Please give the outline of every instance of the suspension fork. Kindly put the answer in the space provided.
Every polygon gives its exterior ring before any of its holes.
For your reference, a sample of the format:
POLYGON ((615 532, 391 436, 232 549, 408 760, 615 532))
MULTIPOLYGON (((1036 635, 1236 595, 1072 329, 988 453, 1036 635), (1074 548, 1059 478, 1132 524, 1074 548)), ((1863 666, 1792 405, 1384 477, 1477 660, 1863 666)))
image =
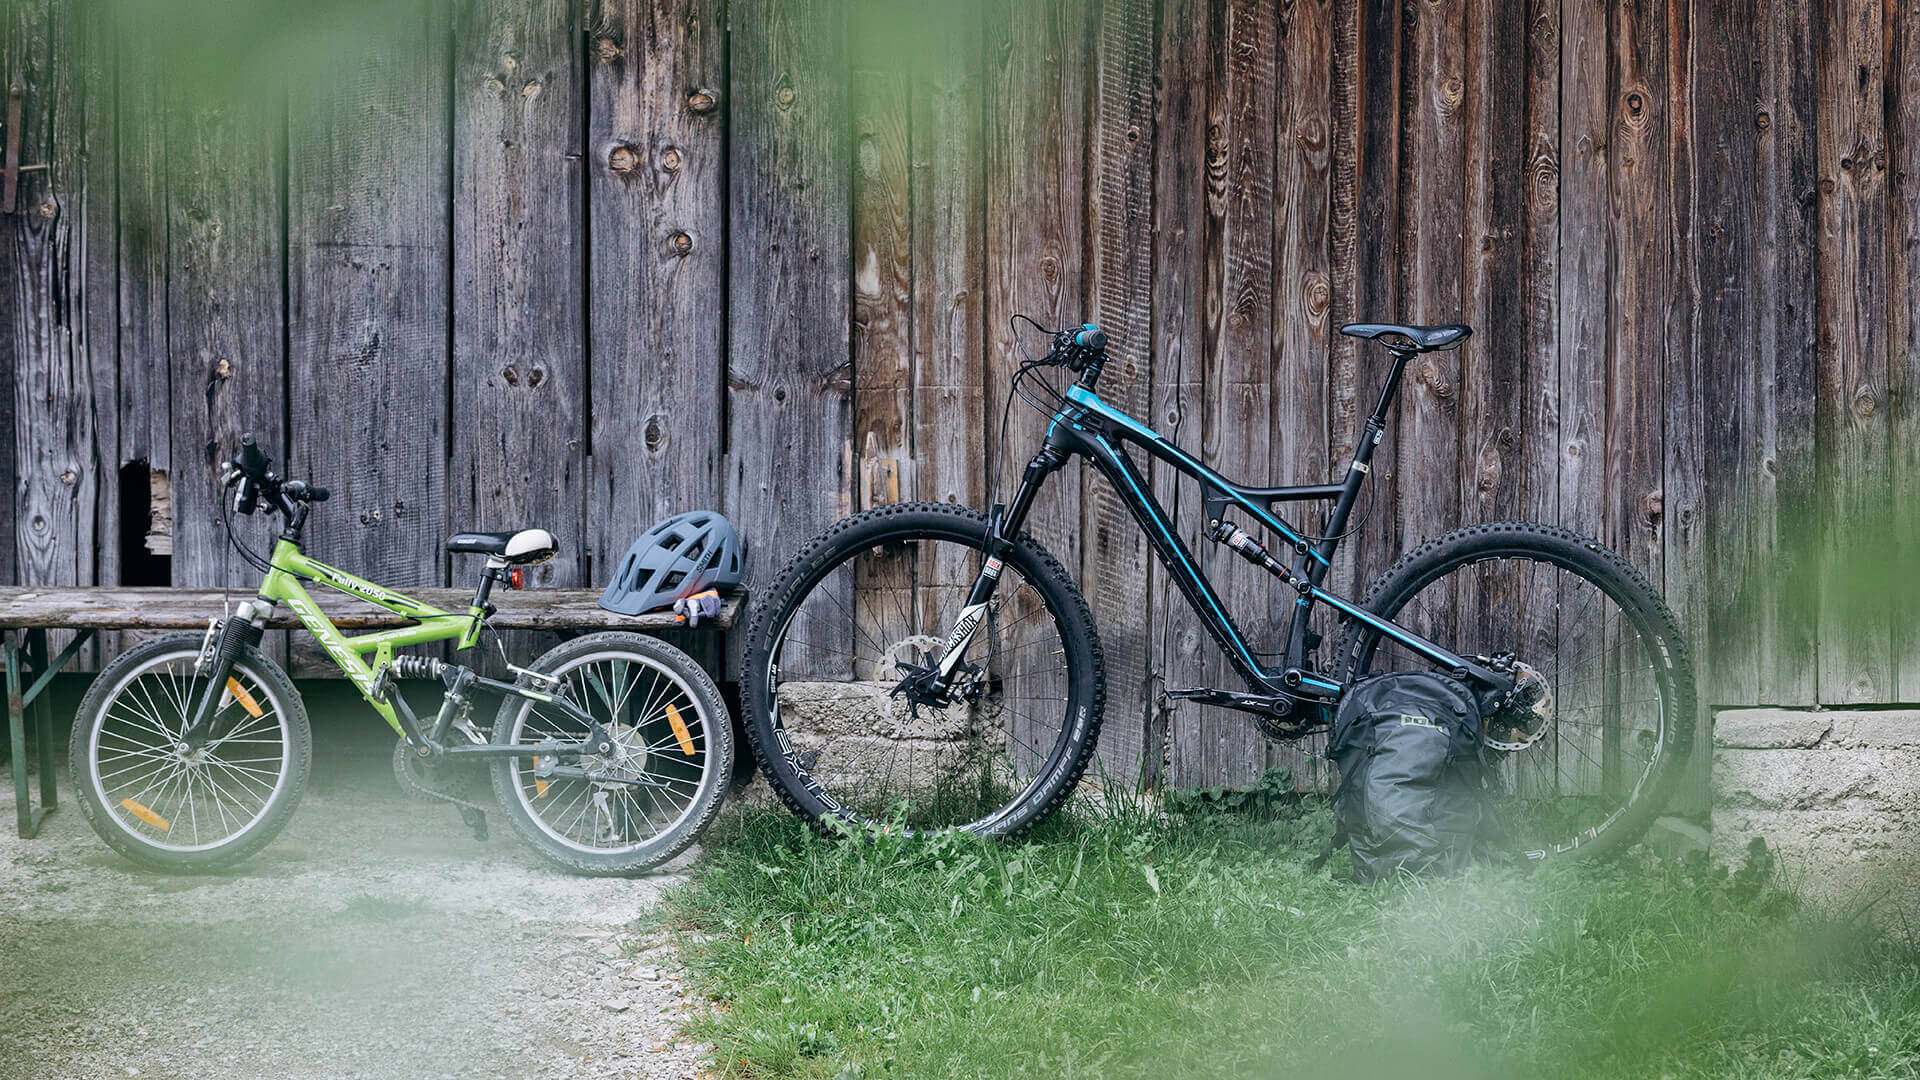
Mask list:
POLYGON ((984 561, 969 592, 968 598, 944 643, 932 686, 940 695, 948 692, 961 660, 982 623, 986 621, 986 610, 998 585, 1006 554, 1013 544, 1009 538, 1018 535, 1046 478, 1070 459, 1068 453, 1048 443, 1026 465, 1021 484, 1010 505, 996 504, 989 511, 984 561))
POLYGON ((244 601, 222 625, 210 658, 205 658, 207 681, 181 734, 181 741, 191 750, 197 750, 210 740, 213 721, 228 693, 227 687, 234 664, 248 648, 257 646, 263 638, 264 625, 273 605, 269 600, 244 601))

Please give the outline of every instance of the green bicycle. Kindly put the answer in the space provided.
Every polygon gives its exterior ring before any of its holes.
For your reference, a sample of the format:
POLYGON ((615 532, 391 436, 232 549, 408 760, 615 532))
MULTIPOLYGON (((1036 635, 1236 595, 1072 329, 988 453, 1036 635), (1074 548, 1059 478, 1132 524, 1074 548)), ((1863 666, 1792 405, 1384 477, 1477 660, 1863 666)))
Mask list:
POLYGON ((469 796, 490 766, 493 794, 518 833, 547 858, 572 872, 630 874, 662 864, 687 848, 719 811, 733 765, 731 721, 713 680, 685 652, 633 632, 599 632, 562 643, 502 682, 460 665, 396 650, 450 641, 463 651, 477 645, 493 611, 490 594, 501 580, 517 588, 527 567, 553 559, 558 544, 544 529, 455 535, 447 550, 486 556, 480 582, 466 612, 446 612, 314 560, 300 550, 311 505, 326 501, 327 490, 277 477, 249 435, 222 476, 238 516, 266 507, 285 524, 267 560, 234 545, 264 576, 255 595, 201 636, 175 636, 140 645, 106 666, 82 701, 71 735, 71 767, 85 817, 107 844, 144 867, 197 873, 241 861, 271 842, 292 814, 310 773, 311 737, 304 705, 286 671, 257 649, 273 606, 285 603, 380 717, 399 734, 394 763, 400 783, 417 794, 455 803, 482 837, 485 817, 469 796), (308 594, 313 582, 408 617, 413 625, 350 637, 342 634, 308 594), (436 680, 444 690, 438 712, 424 724, 408 705, 400 679, 436 680), (490 734, 470 719, 475 697, 483 692, 502 699, 490 734))

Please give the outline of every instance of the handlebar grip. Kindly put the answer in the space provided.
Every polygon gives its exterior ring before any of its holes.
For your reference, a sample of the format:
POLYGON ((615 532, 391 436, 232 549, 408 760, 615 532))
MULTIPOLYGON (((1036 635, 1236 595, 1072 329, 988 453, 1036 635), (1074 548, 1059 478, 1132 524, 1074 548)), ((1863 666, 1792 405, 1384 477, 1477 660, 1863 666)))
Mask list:
POLYGON ((1098 351, 1107 348, 1107 338, 1104 332, 1094 324, 1084 324, 1073 332, 1072 340, 1075 345, 1080 347, 1098 351))
POLYGON ((235 463, 245 472, 257 477, 264 473, 269 463, 269 458, 256 444, 251 434, 243 434, 241 438, 241 447, 235 463))
POLYGON ((323 487, 311 487, 308 491, 308 499, 312 502, 324 502, 328 500, 329 496, 329 490, 323 487))

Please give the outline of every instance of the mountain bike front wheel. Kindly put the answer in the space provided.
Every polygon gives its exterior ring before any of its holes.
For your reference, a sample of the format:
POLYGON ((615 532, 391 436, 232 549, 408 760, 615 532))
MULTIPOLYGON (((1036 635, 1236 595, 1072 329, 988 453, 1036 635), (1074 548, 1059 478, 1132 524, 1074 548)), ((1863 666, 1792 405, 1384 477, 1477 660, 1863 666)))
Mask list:
MULTIPOLYGON (((605 632, 586 635, 558 646, 535 660, 529 668, 555 680, 540 692, 561 695, 600 724, 615 743, 612 753, 569 758, 526 756, 499 758, 491 766, 495 793, 505 813, 523 839, 551 861, 573 872, 594 875, 633 874, 657 867, 681 853, 699 837, 721 808, 731 775, 733 755, 732 721, 721 695, 708 674, 687 654, 662 641, 633 633, 605 632)), ((529 747, 544 743, 579 744, 590 730, 572 714, 527 698, 510 696, 503 702, 493 733, 493 743, 529 747)))
MULTIPOLYGON (((1685 770, 1695 724, 1695 681, 1679 623, 1651 585, 1618 554, 1563 528, 1525 523, 1499 523, 1464 527, 1407 553, 1366 591, 1360 606, 1461 655, 1489 658, 1518 672, 1539 700, 1486 718, 1491 795, 1502 831, 1501 846, 1534 859, 1596 858, 1618 853, 1643 835, 1685 770)), ((1431 670, 1432 663, 1356 620, 1347 626, 1336 660, 1350 681, 1380 672, 1431 670)))
POLYGON ((299 801, 311 767, 311 736, 303 703, 285 672, 265 656, 249 648, 233 664, 207 743, 190 750, 180 737, 207 682, 195 669, 202 642, 198 636, 176 636, 149 642, 123 654, 100 672, 80 704, 70 738, 70 767, 84 817, 108 845, 144 867, 171 872, 204 872, 237 862, 260 850, 280 832, 299 801))
POLYGON ((1073 793, 1094 751, 1105 697, 1099 643, 1087 605, 1063 567, 1025 533, 1011 543, 990 598, 951 674, 950 690, 938 702, 910 692, 906 683, 940 662, 987 557, 987 522, 979 513, 944 504, 918 503, 881 507, 844 520, 810 543, 776 578, 751 619, 743 674, 748 732, 762 770, 788 807, 818 828, 845 825, 912 832, 962 829, 993 836, 1015 836, 1047 817, 1073 793))

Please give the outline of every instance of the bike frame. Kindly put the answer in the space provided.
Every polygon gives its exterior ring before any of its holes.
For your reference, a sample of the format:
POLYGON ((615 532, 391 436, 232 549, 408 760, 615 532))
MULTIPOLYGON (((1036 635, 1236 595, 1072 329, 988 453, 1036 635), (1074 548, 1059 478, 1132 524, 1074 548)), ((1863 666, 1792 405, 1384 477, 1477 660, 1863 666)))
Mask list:
POLYGON ((463 651, 477 644, 487 613, 478 601, 462 613, 444 611, 308 557, 295 542, 283 537, 276 542, 270 560, 270 569, 257 590, 259 599, 286 604, 368 703, 398 734, 407 735, 392 703, 377 700, 372 692, 379 670, 392 660, 395 650, 449 640, 457 640, 456 648, 463 651), (344 635, 319 607, 301 582, 307 579, 417 621, 417 625, 352 636, 344 635))
MULTIPOLYGON (((1017 535, 1046 478, 1076 456, 1089 459, 1115 488, 1185 598, 1252 691, 1335 701, 1347 687, 1309 665, 1309 624, 1317 604, 1323 604, 1382 633, 1455 675, 1489 686, 1511 688, 1511 679, 1470 658, 1462 657, 1321 587, 1386 427, 1386 418, 1413 350, 1389 349, 1395 359, 1379 402, 1366 421, 1343 483, 1267 488, 1236 485, 1152 429, 1099 397, 1096 389, 1101 362, 1090 363, 1051 418, 1042 448, 1029 463, 1012 503, 993 515, 991 545, 1017 535), (1270 668, 1260 661, 1122 444, 1132 443, 1200 484, 1208 530, 1220 529, 1230 508, 1237 508, 1290 546, 1292 566, 1281 565, 1277 554, 1269 570, 1297 592, 1282 666, 1270 668), (1320 538, 1309 538, 1273 512, 1275 502, 1330 501, 1334 504, 1320 538)), ((994 551, 977 579, 966 611, 987 601, 999 576, 998 551, 994 551)), ((944 651, 948 660, 963 652, 972 629, 964 612, 944 651)), ((953 665, 942 662, 942 675, 953 665)))

